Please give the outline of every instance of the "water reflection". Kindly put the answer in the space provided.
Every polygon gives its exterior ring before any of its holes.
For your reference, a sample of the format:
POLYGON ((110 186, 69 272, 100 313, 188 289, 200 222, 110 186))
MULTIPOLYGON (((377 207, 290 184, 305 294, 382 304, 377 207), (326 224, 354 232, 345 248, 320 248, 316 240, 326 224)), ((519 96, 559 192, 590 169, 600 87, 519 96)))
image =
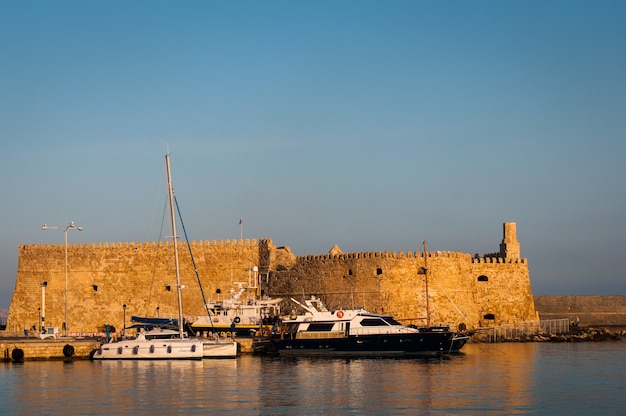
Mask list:
POLYGON ((626 343, 600 345, 526 344, 468 345, 465 353, 445 360, 285 358, 243 356, 233 360, 167 361, 30 362, 0 366, 0 413, 59 414, 79 413, 88 414, 211 414, 225 411, 237 415, 324 414, 467 414, 484 415, 546 413, 586 414, 583 409, 593 408, 595 413, 610 413, 625 406, 626 343))

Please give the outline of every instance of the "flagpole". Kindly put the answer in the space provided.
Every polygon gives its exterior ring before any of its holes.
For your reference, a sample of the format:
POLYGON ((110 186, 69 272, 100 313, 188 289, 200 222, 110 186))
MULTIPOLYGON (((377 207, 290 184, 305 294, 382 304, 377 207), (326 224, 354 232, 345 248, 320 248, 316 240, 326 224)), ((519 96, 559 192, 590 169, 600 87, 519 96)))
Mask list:
POLYGON ((240 240, 243 241, 243 220, 241 216, 240 219, 239 223, 240 227, 240 240))

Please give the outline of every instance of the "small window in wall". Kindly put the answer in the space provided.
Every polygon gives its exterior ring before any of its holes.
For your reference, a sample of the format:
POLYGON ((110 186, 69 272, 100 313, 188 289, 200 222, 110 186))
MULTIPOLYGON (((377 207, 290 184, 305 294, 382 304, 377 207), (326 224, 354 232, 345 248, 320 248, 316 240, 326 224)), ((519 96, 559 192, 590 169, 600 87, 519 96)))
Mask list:
POLYGON ((171 286, 169 285, 165 285, 165 290, 167 291, 171 291, 171 286))
POLYGON ((381 275, 383 273, 382 268, 377 268, 376 273, 377 275, 381 275))
POLYGON ((353 273, 352 269, 349 269, 348 271, 348 275, 351 276, 353 275, 353 273))
POLYGON ((93 291, 96 292, 98 291, 98 286, 96 285, 92 285, 93 291))
POLYGON ((486 320, 495 320, 495 315, 491 313, 487 314, 485 314, 483 318, 486 320))
POLYGON ((486 282, 488 281, 488 277, 484 275, 480 275, 482 276, 479 276, 477 280, 480 282, 486 282))

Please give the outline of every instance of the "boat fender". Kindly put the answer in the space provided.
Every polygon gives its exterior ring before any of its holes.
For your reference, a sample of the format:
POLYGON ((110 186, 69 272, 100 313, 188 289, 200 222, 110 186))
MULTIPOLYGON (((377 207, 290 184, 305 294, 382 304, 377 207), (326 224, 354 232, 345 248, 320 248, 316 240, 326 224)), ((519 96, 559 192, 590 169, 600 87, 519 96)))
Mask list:
POLYGON ((14 350, 13 348, 11 355, 12 359, 16 362, 23 362, 24 360, 24 352, 22 349, 16 348, 14 350))
POLYGON ((215 323, 219 322, 219 321, 218 317, 214 317, 213 320, 213 322, 217 322, 215 323))
POLYGON ((196 345, 192 345, 191 350, 193 352, 197 351, 196 350, 196 345))
POLYGON ((221 337, 224 338, 226 337, 226 333, 222 331, 220 334, 221 337))
POLYGON ((155 346, 153 345, 151 345, 149 351, 151 352, 149 353, 154 353, 155 351, 155 346))
POLYGON ((238 316, 234 318, 234 322, 237 324, 241 322, 240 316, 239 318, 238 316))
POLYGON ((135 346, 133 349, 133 354, 136 354, 134 355, 138 354, 139 350, 139 346, 135 346))
POLYGON ((172 347, 170 344, 167 348, 167 352, 170 353, 172 352, 172 347))
POLYGON ((75 351, 74 347, 72 345, 68 344, 66 344, 63 348, 63 355, 68 358, 72 357, 74 355, 75 351))
POLYGON ((343 318, 344 314, 344 312, 340 310, 341 311, 337 311, 336 314, 336 316, 339 318, 343 318))
POLYGON ((118 347, 118 351, 117 349, 118 354, 122 354, 123 350, 123 349, 122 347, 118 347))

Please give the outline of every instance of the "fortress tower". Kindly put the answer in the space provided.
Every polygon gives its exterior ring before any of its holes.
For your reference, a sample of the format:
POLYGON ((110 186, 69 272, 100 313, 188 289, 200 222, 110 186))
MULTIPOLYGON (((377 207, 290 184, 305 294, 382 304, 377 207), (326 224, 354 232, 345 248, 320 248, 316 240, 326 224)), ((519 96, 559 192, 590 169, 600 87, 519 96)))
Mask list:
POLYGON ((501 257, 511 260, 515 260, 520 259, 520 245, 517 240, 516 233, 516 223, 512 222, 507 222, 503 224, 503 239, 500 245, 500 253, 501 257))

